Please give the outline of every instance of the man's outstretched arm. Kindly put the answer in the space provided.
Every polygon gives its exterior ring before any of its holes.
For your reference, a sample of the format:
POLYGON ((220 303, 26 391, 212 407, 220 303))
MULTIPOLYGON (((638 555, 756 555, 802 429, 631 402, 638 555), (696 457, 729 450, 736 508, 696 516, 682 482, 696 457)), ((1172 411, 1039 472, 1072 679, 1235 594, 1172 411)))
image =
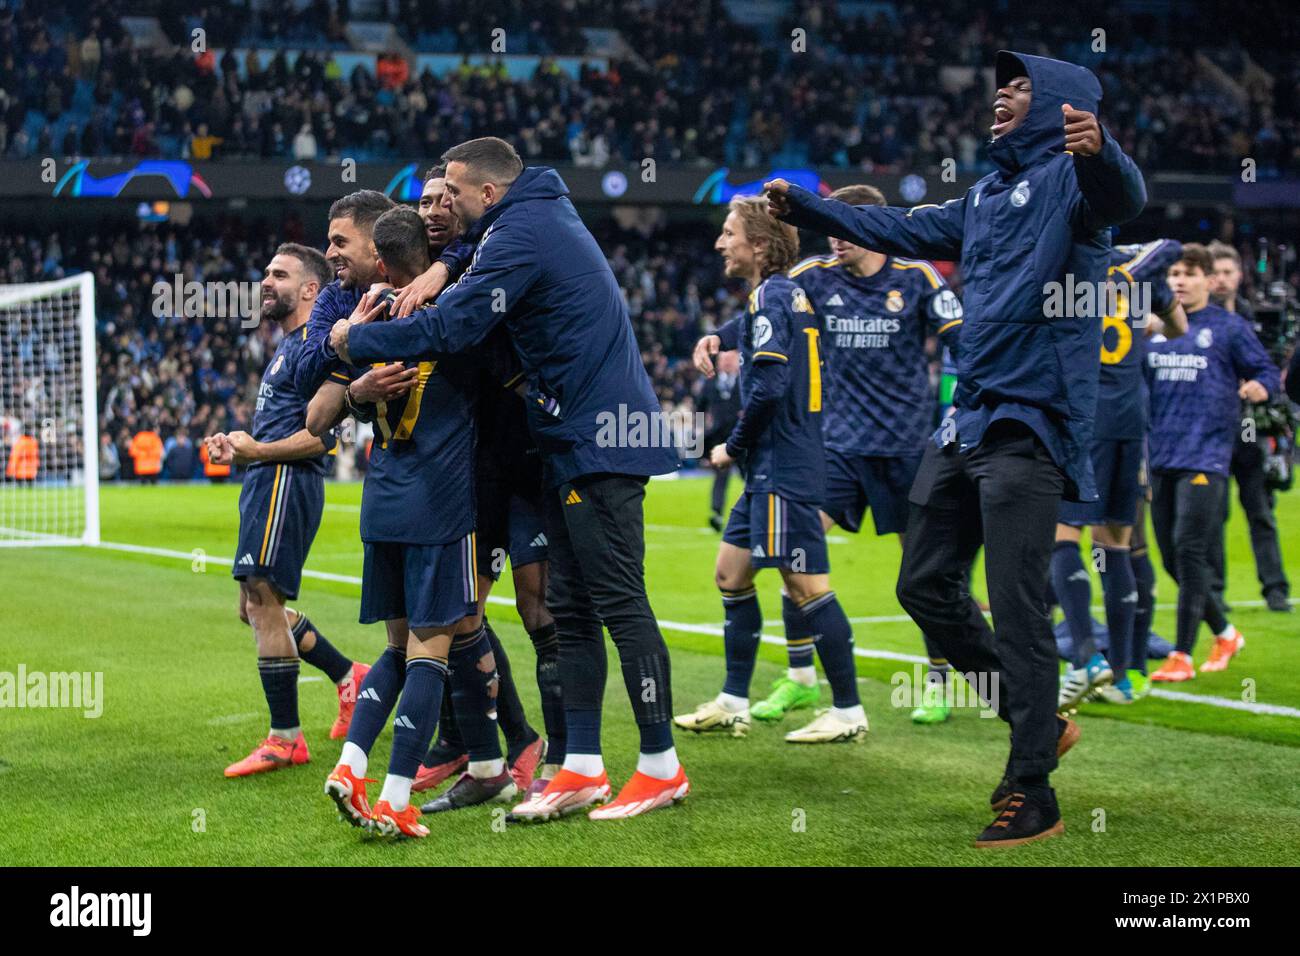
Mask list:
POLYGON ((350 326, 340 323, 331 336, 331 346, 342 353, 340 343, 345 344, 347 359, 360 364, 394 359, 417 360, 463 351, 483 340, 493 328, 509 314, 525 296, 539 272, 538 253, 521 224, 502 227, 499 223, 480 244, 472 266, 455 284, 443 291, 434 305, 417 311, 406 318, 350 326))
POLYGON ((922 205, 910 209, 875 206, 853 206, 837 200, 820 198, 810 191, 778 179, 765 184, 771 214, 797 227, 846 240, 881 253, 919 258, 952 260, 960 258, 965 220, 965 197, 951 200, 941 205, 922 205))

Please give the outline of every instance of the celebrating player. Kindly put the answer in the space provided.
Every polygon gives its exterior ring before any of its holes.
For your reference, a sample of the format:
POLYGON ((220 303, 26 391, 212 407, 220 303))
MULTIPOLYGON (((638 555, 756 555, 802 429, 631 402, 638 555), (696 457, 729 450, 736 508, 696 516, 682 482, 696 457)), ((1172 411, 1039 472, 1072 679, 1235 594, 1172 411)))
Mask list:
POLYGON ((607 626, 617 648, 642 741, 636 772, 611 805, 591 810, 592 819, 618 819, 645 813, 684 798, 690 786, 672 743, 670 658, 645 592, 643 502, 647 477, 676 469, 677 451, 627 434, 609 436, 609 415, 656 421, 662 413, 638 351, 625 303, 606 259, 567 198, 567 188, 552 168, 524 166, 512 146, 488 136, 462 144, 445 153, 448 202, 466 226, 473 249, 470 269, 430 307, 398 320, 368 324, 339 322, 326 345, 340 356, 368 362, 388 354, 425 355, 462 351, 481 341, 503 320, 526 371, 530 425, 543 454, 548 492, 544 499, 550 565, 547 603, 558 628, 567 743, 564 765, 542 792, 513 811, 515 819, 545 820, 605 801, 610 789, 601 753, 600 720, 607 665, 601 625, 607 626))
POLYGON ((797 231, 767 216, 765 200, 757 197, 735 197, 715 247, 722 255, 726 276, 745 279, 752 287, 740 332, 742 409, 740 419, 724 445, 714 447, 709 458, 718 469, 739 461, 746 480, 746 490, 731 512, 719 549, 715 577, 723 599, 726 680, 718 697, 675 719, 677 726, 697 732, 722 731, 744 737, 750 725, 749 691, 764 621, 754 583, 758 569, 779 568, 787 596, 787 641, 814 643, 832 688, 833 706, 806 726, 785 735, 790 743, 823 743, 864 740, 869 726, 858 695, 850 624, 829 584, 829 560, 819 508, 825 493, 825 457, 822 434, 822 365, 818 343, 821 330, 807 296, 786 274, 799 252, 797 231))
MULTIPOLYGON (((558 678, 558 646, 553 622, 544 605, 546 541, 539 509, 542 483, 540 456, 528 432, 523 401, 514 390, 522 376, 516 356, 504 330, 497 330, 478 350, 483 370, 477 394, 475 474, 478 610, 495 657, 499 678, 495 710, 507 743, 507 765, 518 788, 525 792, 534 784, 533 775, 543 751, 564 758, 563 717, 558 678), (536 671, 549 740, 543 741, 527 720, 513 677, 508 656, 486 617, 486 602, 508 556, 511 562, 518 613, 537 650, 536 671)), ((445 696, 438 736, 418 772, 413 791, 429 790, 466 766, 469 758, 457 725, 451 698, 445 696)), ((445 190, 445 166, 439 165, 428 170, 417 209, 428 234, 430 259, 435 259, 464 233, 458 218, 443 201, 445 190)), ((541 779, 548 780, 559 767, 543 768, 541 779)))
POLYGON ((1179 585, 1176 648, 1150 679, 1157 682, 1183 682, 1197 676, 1191 658, 1202 619, 1216 637, 1211 655, 1200 667, 1201 673, 1223 671, 1246 643, 1240 632, 1227 621, 1209 593, 1210 577, 1209 549, 1216 541, 1216 529, 1222 518, 1226 486, 1237 428, 1240 400, 1262 402, 1280 391, 1280 375, 1247 321, 1208 302, 1213 260, 1204 245, 1187 244, 1167 275, 1169 283, 1187 315, 1188 333, 1178 338, 1153 337, 1147 359, 1152 411, 1150 454, 1153 488, 1152 519, 1164 567, 1179 585))
POLYGON ((1010 846, 1059 834, 1064 828, 1048 776, 1077 734, 1077 726, 1056 716, 1058 668, 1045 592, 1056 517, 1061 495, 1087 501, 1096 498, 1090 458, 1100 355, 1100 317, 1075 308, 1051 317, 1044 308, 1051 288, 1105 283, 1109 228, 1140 213, 1146 197, 1141 174, 1096 119, 1102 87, 1088 69, 1055 60, 1000 51, 995 66, 997 89, 989 157, 998 168, 956 200, 909 209, 848 206, 778 180, 767 185, 771 211, 791 222, 889 254, 961 260, 966 320, 962 331, 955 417, 943 424, 927 449, 914 488, 897 594, 903 606, 960 671, 997 681, 999 714, 1012 725, 1010 763, 990 802, 998 816, 976 841, 976 847, 1010 846), (997 642, 965 587, 966 574, 982 542, 997 642))
MULTIPOLYGON (((353 723, 338 764, 324 785, 345 820, 389 836, 420 838, 429 835, 409 797, 417 770, 431 743, 448 678, 457 703, 458 722, 469 748, 469 768, 449 793, 425 808, 428 813, 512 796, 516 788, 502 760, 495 720, 496 664, 482 624, 473 627, 477 612, 472 472, 476 370, 466 362, 410 362, 402 374, 416 380, 405 398, 378 404, 373 412, 377 436, 362 496, 361 529, 364 551, 361 622, 386 621, 389 644, 362 684, 353 723), (389 768, 378 803, 370 810, 366 793, 368 754, 395 702, 394 739, 389 768)), ((414 210, 401 206, 381 215, 372 227, 379 272, 392 282, 406 284, 428 266, 426 226, 414 210)), ((310 422, 314 431, 338 418, 346 401, 363 417, 367 415, 341 385, 327 383, 322 392, 329 402, 321 419, 310 422)), ((375 287, 362 298, 359 313, 373 319, 392 302, 386 287, 375 287)))
MULTIPOLYGON (((832 254, 804 260, 789 272, 805 291, 820 317, 827 376, 823 423, 826 456, 826 500, 821 503, 821 523, 827 531, 833 524, 856 534, 867 509, 871 509, 877 535, 904 534, 908 509, 907 497, 932 425, 932 400, 925 346, 928 334, 939 334, 945 346, 955 352, 962 320, 960 302, 931 263, 887 256, 836 238, 830 240, 832 254)), ((801 616, 788 594, 782 594, 783 614, 787 636, 788 671, 775 682, 769 698, 754 705, 751 712, 756 720, 780 720, 788 710, 815 705, 819 698, 811 634, 804 633, 801 616)), ((838 188, 830 197, 854 205, 886 205, 883 194, 867 184, 838 188)), ((916 723, 940 723, 951 713, 941 694, 927 694, 911 716, 916 723)), ((950 668, 941 651, 927 638, 928 685, 942 691, 950 668)), ((734 348, 735 329, 732 322, 696 347, 705 375, 712 374, 707 352, 716 344, 726 349, 734 348)))
POLYGON ((324 498, 324 455, 336 442, 331 433, 316 439, 305 428, 309 400, 295 388, 295 371, 305 343, 305 325, 320 291, 330 282, 331 269, 320 252, 294 243, 282 244, 264 272, 261 319, 278 323, 283 335, 260 383, 251 436, 248 432, 218 433, 205 439, 208 458, 214 463, 248 465, 240 496, 240 527, 233 575, 240 583, 239 617, 253 628, 258 654, 258 667, 271 715, 271 732, 248 756, 226 768, 226 777, 241 777, 308 762, 309 753, 298 715, 299 658, 322 670, 337 687, 340 709, 329 736, 335 739, 346 735, 355 702, 356 688, 368 669, 342 655, 305 615, 285 607, 286 600, 297 600, 303 565, 321 520, 324 498))
POLYGON ((1072 635, 1073 665, 1066 674, 1058 696, 1058 710, 1074 708, 1093 691, 1111 703, 1128 704, 1135 699, 1128 666, 1147 648, 1133 644, 1134 622, 1139 600, 1138 583, 1130 550, 1145 463, 1148 399, 1143 378, 1143 336, 1154 312, 1167 339, 1177 338, 1186 330, 1186 316, 1164 278, 1169 265, 1179 257, 1182 245, 1170 239, 1112 249, 1109 275, 1115 290, 1116 310, 1102 318, 1099 391, 1092 461, 1099 497, 1094 503, 1062 502, 1051 564, 1052 585, 1072 635), (1089 526, 1102 584, 1108 631, 1107 654, 1098 652, 1093 638, 1090 577, 1081 559, 1079 545, 1083 525, 1089 526))

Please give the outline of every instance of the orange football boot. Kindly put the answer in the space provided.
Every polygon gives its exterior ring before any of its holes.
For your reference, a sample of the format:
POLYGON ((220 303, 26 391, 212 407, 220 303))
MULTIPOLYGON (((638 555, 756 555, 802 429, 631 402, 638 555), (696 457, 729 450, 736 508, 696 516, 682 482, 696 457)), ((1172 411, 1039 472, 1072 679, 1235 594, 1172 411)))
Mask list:
POLYGON ((341 818, 354 827, 369 827, 372 816, 372 812, 366 792, 366 784, 377 782, 369 778, 357 778, 347 764, 339 764, 330 774, 325 784, 324 791, 336 804, 341 818))
POLYGON ((602 770, 599 776, 585 776, 562 768, 547 784, 543 790, 513 808, 507 819, 514 822, 544 822, 606 802, 610 799, 610 788, 607 774, 602 770))
POLYGON ((520 792, 525 792, 529 790, 538 766, 544 757, 546 749, 546 741, 539 736, 535 741, 522 750, 509 766, 509 772, 520 792))
POLYGON ((381 800, 375 807, 371 817, 371 827, 376 834, 382 837, 400 839, 406 838, 419 839, 429 836, 430 830, 420 823, 421 811, 415 804, 410 804, 401 811, 395 811, 387 800, 381 800))
POLYGON ((422 792, 439 786, 443 781, 465 769, 468 764, 468 754, 460 754, 452 759, 433 766, 426 766, 422 764, 418 767, 416 776, 412 785, 412 792, 422 792))
POLYGON ((352 665, 351 677, 338 685, 339 710, 338 715, 329 732, 330 739, 341 739, 346 737, 356 705, 357 694, 364 679, 370 668, 367 664, 356 662, 352 665))
POLYGON ((656 778, 637 771, 622 789, 616 799, 607 805, 593 809, 588 815, 593 820, 627 819, 666 806, 680 802, 688 795, 691 786, 681 765, 673 778, 669 779, 656 778))
POLYGON ((271 771, 291 766, 309 763, 309 754, 304 735, 300 732, 295 740, 289 740, 270 734, 246 757, 226 768, 223 774, 228 778, 242 777, 271 771))
POLYGON ((1216 638, 1210 657, 1199 668, 1201 673, 1225 671, 1230 661, 1244 646, 1245 642, 1244 638, 1236 628, 1230 625, 1227 636, 1216 638))
POLYGON ((1170 652, 1167 658, 1157 670, 1151 674, 1149 680, 1153 682, 1181 682, 1194 679, 1196 674, 1190 655, 1175 650, 1170 652))

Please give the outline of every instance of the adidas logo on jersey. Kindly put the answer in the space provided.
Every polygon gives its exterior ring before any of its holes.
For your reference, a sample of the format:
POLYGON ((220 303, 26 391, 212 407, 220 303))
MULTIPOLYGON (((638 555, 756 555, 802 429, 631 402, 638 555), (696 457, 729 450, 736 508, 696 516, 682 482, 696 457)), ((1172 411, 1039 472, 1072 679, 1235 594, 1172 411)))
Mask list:
POLYGON ((762 546, 753 546, 751 553, 753 557, 761 558, 765 556, 762 546))
POLYGON ((582 502, 581 498, 578 494, 576 490, 571 490, 565 501, 566 505, 574 505, 582 502))
POLYGON ((243 565, 255 565, 255 562, 250 553, 246 553, 239 559, 238 564, 243 565))
POLYGON ((367 688, 358 694, 358 700, 363 699, 368 699, 380 703, 382 702, 380 697, 372 686, 371 688, 367 688))
POLYGON ((548 547, 548 541, 544 533, 539 533, 531 542, 530 547, 548 547))
POLYGON ((412 721, 406 715, 399 715, 394 721, 394 727, 399 727, 411 730, 415 730, 416 728, 412 721))
POLYGON ((825 304, 827 306, 842 306, 844 303, 840 295, 836 293, 827 300, 825 304))

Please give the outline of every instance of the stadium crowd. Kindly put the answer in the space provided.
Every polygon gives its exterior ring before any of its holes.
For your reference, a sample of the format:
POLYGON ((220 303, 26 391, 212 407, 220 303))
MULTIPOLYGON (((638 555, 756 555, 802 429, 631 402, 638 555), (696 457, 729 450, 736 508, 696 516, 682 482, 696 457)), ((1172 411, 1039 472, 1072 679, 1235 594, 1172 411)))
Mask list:
MULTIPOLYGON (((318 0, 285 18, 218 4, 196 9, 159 3, 160 21, 179 49, 166 54, 135 48, 120 20, 131 4, 98 0, 89 4, 27 4, 0 12, 0 154, 11 156, 186 156, 201 160, 226 158, 371 159, 437 155, 450 144, 475 136, 499 135, 516 142, 526 162, 601 165, 650 157, 669 162, 753 166, 803 162, 884 172, 931 167, 951 156, 962 171, 988 170, 975 136, 989 99, 974 70, 1012 37, 1004 19, 968 13, 957 0, 872 6, 875 15, 841 15, 831 0, 799 0, 779 25, 761 31, 736 20, 725 3, 566 0, 564 17, 529 17, 523 4, 398 0, 385 4, 389 19, 415 49, 481 53, 493 28, 506 29, 510 51, 543 55, 531 78, 510 81, 502 68, 464 64, 445 76, 415 72, 402 57, 381 57, 374 73, 358 66, 346 76, 336 60, 349 5, 318 0), (588 38, 573 23, 617 29, 633 55, 591 62, 573 79, 550 56, 588 53, 588 38), (275 50, 268 63, 234 53, 235 46, 275 50), (208 50, 191 53, 191 30, 206 29, 208 50)), ((1279 19, 1226 17, 1198 33, 1196 51, 1181 44, 1172 15, 1132 15, 1054 1, 1037 4, 1014 24, 1018 44, 1068 51, 1084 62, 1105 63, 1107 126, 1144 170, 1222 171, 1252 156, 1262 177, 1295 169, 1300 151, 1294 120, 1300 73, 1283 36, 1259 35, 1256 24, 1279 19), (1075 27, 1077 23, 1110 23, 1109 52, 1093 51, 1075 27), (1242 53, 1243 38, 1252 42, 1252 59, 1242 53)))
MULTIPOLYGON (((204 434, 249 428, 259 376, 277 343, 278 333, 266 322, 245 328, 241 316, 176 315, 169 306, 176 274, 185 282, 257 282, 283 235, 299 236, 302 225, 293 218, 280 227, 234 219, 204 224, 131 224, 81 233, 0 231, 0 284, 50 280, 88 270, 96 277, 101 478, 159 477, 176 480, 227 474, 200 460, 200 439, 204 434), (155 285, 165 284, 168 300, 155 311, 155 285)), ((693 341, 737 312, 743 303, 737 290, 726 285, 705 239, 661 231, 648 237, 608 222, 599 237, 627 300, 644 361, 667 412, 692 412, 701 383, 688 369, 693 341)), ((23 417, 33 423, 45 417, 57 381, 75 390, 76 379, 41 377, 44 366, 59 368, 58 354, 45 355, 31 325, 0 322, 0 355, 16 355, 15 373, 6 375, 6 408, 28 410, 23 417)), ((57 455, 45 449, 46 463, 80 458, 74 449, 57 455)), ((78 441, 76 427, 66 440, 78 441)))

